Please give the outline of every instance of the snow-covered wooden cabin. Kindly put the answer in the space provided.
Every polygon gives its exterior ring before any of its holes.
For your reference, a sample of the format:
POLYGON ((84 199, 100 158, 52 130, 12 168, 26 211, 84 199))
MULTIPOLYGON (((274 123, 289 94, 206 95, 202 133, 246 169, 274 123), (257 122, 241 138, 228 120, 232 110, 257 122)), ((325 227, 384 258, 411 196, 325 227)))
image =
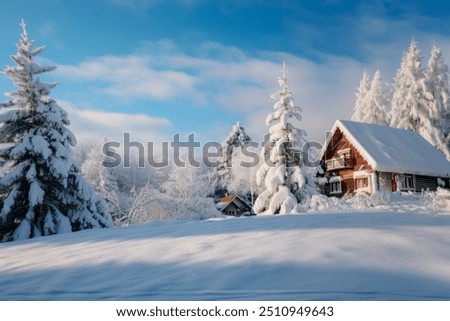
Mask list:
POLYGON ((320 155, 327 182, 324 187, 324 191, 327 195, 334 196, 361 193, 371 194, 376 191, 408 191, 419 192, 423 190, 435 190, 439 185, 449 187, 450 169, 450 163, 443 155, 416 132, 384 126, 350 121, 338 120, 334 125, 327 139, 320 155))
POLYGON ((226 215, 236 216, 240 216, 246 213, 250 213, 251 211, 251 207, 243 200, 240 197, 236 195, 227 195, 221 199, 219 203, 216 204, 217 209, 226 215))

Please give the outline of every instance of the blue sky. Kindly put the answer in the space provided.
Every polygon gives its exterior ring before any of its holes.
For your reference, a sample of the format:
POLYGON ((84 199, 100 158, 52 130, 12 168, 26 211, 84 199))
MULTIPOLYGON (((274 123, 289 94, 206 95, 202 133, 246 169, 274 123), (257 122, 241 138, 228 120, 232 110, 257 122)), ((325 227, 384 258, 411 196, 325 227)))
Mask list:
MULTIPOLYGON (((1 1, 0 20, 0 68, 12 65, 11 57, 20 33, 19 21, 23 18, 28 25, 28 31, 37 46, 44 45, 48 48, 39 56, 39 62, 58 65, 58 70, 42 77, 46 80, 60 82, 52 94, 70 114, 73 130, 82 140, 97 135, 119 140, 123 131, 131 132, 131 138, 143 141, 168 139, 177 132, 184 134, 195 132, 199 139, 222 141, 235 122, 240 120, 254 140, 259 141, 268 130, 263 121, 272 110, 271 94, 277 90, 277 79, 283 60, 288 64, 288 79, 296 104, 304 109, 302 126, 309 133, 310 139, 321 141, 336 119, 350 119, 354 102, 354 95, 364 67, 372 74, 379 68, 385 81, 391 82, 404 51, 414 36, 419 42, 425 64, 433 41, 440 45, 447 63, 450 58, 450 5, 442 1, 356 1, 324 0, 320 1, 184 0, 35 0, 1 1)), ((0 76, 0 93, 13 89, 9 80, 0 76)))

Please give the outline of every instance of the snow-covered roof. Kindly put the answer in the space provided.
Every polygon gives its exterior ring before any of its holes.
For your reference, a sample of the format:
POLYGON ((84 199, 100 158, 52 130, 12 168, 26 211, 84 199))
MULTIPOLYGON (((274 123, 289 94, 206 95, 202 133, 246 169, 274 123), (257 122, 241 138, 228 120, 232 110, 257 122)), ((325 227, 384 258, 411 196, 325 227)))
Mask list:
POLYGON ((230 203, 231 202, 222 203, 224 202, 220 202, 216 204, 216 208, 220 211, 223 211, 230 203))
POLYGON ((335 123, 322 151, 322 157, 325 152, 325 150, 337 129, 341 131, 366 160, 373 169, 379 171, 431 176, 450 177, 450 163, 441 152, 440 152, 416 132, 379 125, 342 120, 337 120, 335 123))
POLYGON ((226 210, 224 209, 234 200, 236 196, 234 195, 227 195, 221 199, 216 205, 216 208, 220 211, 226 210))

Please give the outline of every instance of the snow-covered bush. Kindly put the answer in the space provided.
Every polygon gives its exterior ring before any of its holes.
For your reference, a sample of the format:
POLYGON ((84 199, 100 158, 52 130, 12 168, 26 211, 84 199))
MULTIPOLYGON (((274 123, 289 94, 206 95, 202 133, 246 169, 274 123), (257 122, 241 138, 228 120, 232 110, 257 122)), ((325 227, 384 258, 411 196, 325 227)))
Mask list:
POLYGON ((207 167, 196 167, 186 164, 185 167, 174 166, 170 173, 167 181, 162 187, 166 197, 165 201, 169 204, 172 211, 171 215, 176 219, 188 220, 189 219, 202 220, 223 215, 215 208, 214 199, 208 196, 213 194, 213 184, 207 167))
POLYGON ((388 205, 392 202, 393 198, 393 193, 388 191, 378 191, 370 195, 369 199, 370 201, 370 206, 388 205))
POLYGON ((445 212, 450 213, 450 190, 442 188, 438 188, 437 191, 433 192, 424 192, 423 196, 423 200, 425 204, 434 210, 440 212, 445 212))
POLYGON ((351 203, 353 208, 360 209, 364 209, 372 206, 372 204, 370 198, 367 194, 361 193, 354 195, 350 200, 351 203))
MULTIPOLYGON (((383 206, 391 204, 394 198, 395 198, 394 193, 387 191, 378 191, 368 195, 364 193, 359 193, 348 199, 348 200, 352 205, 353 208, 358 209, 362 209, 379 206, 383 206)), ((398 201, 400 199, 397 197, 398 201)))
POLYGON ((155 197, 159 192, 149 183, 141 187, 134 187, 129 191, 123 191, 119 193, 119 204, 121 212, 119 216, 115 217, 114 224, 117 226, 127 226, 146 223, 153 220, 149 211, 153 209, 152 205, 155 197))
POLYGON ((342 206, 343 202, 339 199, 335 197, 328 197, 324 195, 319 194, 317 195, 312 195, 310 202, 307 204, 306 210, 312 212, 317 212, 335 210, 342 206))

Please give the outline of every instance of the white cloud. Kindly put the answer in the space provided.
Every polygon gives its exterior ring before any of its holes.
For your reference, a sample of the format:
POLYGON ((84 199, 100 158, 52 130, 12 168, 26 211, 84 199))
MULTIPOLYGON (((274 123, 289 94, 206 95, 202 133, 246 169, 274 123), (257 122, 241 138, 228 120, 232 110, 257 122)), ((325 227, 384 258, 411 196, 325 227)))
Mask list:
POLYGON ((105 56, 85 61, 77 65, 59 65, 56 74, 61 77, 83 81, 97 82, 97 86, 100 86, 99 90, 104 91, 109 94, 116 97, 125 99, 142 98, 166 99, 192 92, 197 80, 195 77, 181 71, 163 70, 157 70, 151 67, 154 63, 149 55, 131 55, 123 57, 117 56, 105 56))
POLYGON ((71 122, 70 128, 76 136, 78 141, 90 141, 105 138, 112 141, 123 142, 124 133, 130 133, 130 140, 137 141, 146 144, 146 142, 158 142, 167 141, 168 137, 166 133, 171 127, 171 122, 167 119, 141 114, 130 114, 91 110, 82 110, 73 104, 67 101, 58 101, 59 105, 69 114, 69 118, 71 122))

